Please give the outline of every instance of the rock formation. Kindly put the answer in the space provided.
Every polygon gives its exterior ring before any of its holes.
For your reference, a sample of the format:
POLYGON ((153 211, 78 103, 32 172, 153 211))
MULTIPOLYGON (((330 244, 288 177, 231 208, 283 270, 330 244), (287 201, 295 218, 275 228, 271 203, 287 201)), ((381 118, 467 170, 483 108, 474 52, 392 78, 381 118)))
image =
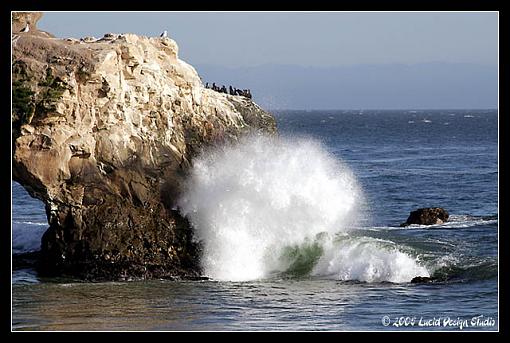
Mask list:
POLYGON ((401 224, 401 226, 405 226, 413 224, 428 225, 441 224, 447 221, 449 217, 448 213, 445 209, 441 208, 422 208, 411 212, 406 222, 401 224))
POLYGON ((12 12, 12 33, 17 34, 21 32, 25 28, 28 23, 29 27, 29 31, 30 35, 34 36, 51 37, 53 38, 54 36, 46 32, 37 29, 37 22, 39 21, 43 14, 42 12, 12 12))
MULTIPOLYGON (((188 222, 175 210, 173 202, 179 194, 180 186, 194 158, 204 147, 236 139, 242 135, 253 132, 277 133, 274 118, 248 99, 216 92, 205 88, 194 68, 178 58, 178 46, 171 38, 147 37, 130 34, 106 34, 102 39, 57 39, 43 35, 35 28, 26 33, 21 33, 13 45, 12 86, 13 178, 24 186, 30 194, 44 201, 50 229, 43 236, 38 269, 42 275, 72 275, 88 279, 199 277, 199 246, 192 238, 193 234, 188 222)), ((27 21, 36 22, 32 13, 13 13, 13 24, 22 27, 27 21)))

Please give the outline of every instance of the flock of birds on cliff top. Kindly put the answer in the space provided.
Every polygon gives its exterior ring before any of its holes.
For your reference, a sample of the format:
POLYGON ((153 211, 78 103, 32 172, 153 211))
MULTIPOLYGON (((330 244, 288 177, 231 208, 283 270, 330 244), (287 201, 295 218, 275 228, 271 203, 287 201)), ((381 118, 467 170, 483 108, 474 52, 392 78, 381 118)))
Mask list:
POLYGON ((236 89, 235 87, 229 86, 229 90, 227 92, 227 89, 225 85, 221 87, 217 86, 214 82, 211 87, 207 82, 205 87, 208 89, 211 89, 218 92, 232 95, 236 95, 243 96, 250 99, 252 98, 251 92, 249 89, 245 89, 241 90, 242 89, 236 89))

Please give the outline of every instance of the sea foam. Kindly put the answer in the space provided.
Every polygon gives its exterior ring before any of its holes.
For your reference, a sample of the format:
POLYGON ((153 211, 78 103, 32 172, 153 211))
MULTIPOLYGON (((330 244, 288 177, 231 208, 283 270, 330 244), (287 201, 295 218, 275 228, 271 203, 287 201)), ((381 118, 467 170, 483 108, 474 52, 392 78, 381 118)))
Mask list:
POLYGON ((345 241, 339 245, 333 237, 340 232, 347 232, 360 215, 359 211, 363 196, 361 189, 354 175, 347 165, 331 154, 317 140, 259 136, 252 136, 233 144, 207 151, 195 159, 185 190, 178 203, 181 213, 188 217, 195 231, 195 236, 203 245, 202 265, 207 276, 217 280, 239 281, 266 278, 276 273, 285 272, 293 262, 289 260, 288 248, 301 247, 311 242, 319 246, 320 256, 305 256, 313 260, 311 275, 335 276, 339 279, 355 279, 363 281, 410 281, 415 275, 429 275, 413 258, 394 249, 386 249, 375 244, 369 245, 345 241))
POLYGON ((347 237, 338 242, 331 242, 327 247, 324 254, 313 269, 312 274, 339 280, 356 280, 368 282, 380 282, 385 281, 398 283, 403 282, 408 282, 416 276, 430 276, 429 271, 418 263, 416 258, 411 256, 406 253, 401 251, 391 242, 379 239, 375 239, 370 237, 347 237))

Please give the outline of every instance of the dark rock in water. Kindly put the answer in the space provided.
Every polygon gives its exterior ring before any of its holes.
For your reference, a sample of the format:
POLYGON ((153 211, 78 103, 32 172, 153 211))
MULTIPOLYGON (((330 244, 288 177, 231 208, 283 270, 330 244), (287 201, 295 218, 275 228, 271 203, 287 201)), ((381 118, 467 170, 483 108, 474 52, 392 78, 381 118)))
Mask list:
POLYGON ((191 277, 184 278, 187 280, 194 281, 206 281, 211 279, 209 277, 201 276, 194 276, 196 277, 191 276, 191 277))
MULTIPOLYGON (((178 45, 171 39, 157 39, 131 34, 107 35, 108 40, 75 42, 38 35, 32 29, 26 34, 19 34, 12 50, 12 175, 30 194, 44 202, 49 226, 43 237, 37 265, 41 275, 61 275, 76 276, 88 280, 155 278, 200 278, 200 246, 194 241, 191 225, 175 210, 175 203, 194 157, 208 147, 238 140, 241 136, 255 132, 277 134, 274 117, 247 98, 227 97, 204 87, 195 69, 178 58, 178 45)), ((17 13, 13 16, 15 28, 36 22, 40 14, 17 13)), ((21 266, 30 262, 19 259, 21 266)))
POLYGON ((418 277, 414 277, 411 281, 411 283, 428 283, 433 282, 437 280, 437 278, 433 277, 428 277, 416 276, 418 277))
POLYGON ((36 251, 32 252, 27 252, 15 254, 12 255, 12 269, 15 270, 23 269, 28 268, 35 268, 39 259, 40 255, 40 251, 36 251))
POLYGON ((445 209, 437 207, 438 208, 421 208, 415 211, 411 212, 406 222, 401 224, 400 226, 405 226, 413 224, 428 225, 441 224, 447 221, 449 217, 448 213, 445 209))

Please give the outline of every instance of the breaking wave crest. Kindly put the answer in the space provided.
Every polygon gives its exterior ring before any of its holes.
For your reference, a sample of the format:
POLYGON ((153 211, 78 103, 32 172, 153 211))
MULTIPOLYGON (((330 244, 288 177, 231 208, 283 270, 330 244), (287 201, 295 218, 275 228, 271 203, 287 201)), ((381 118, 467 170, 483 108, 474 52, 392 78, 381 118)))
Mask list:
POLYGON ((202 242, 203 249, 202 264, 206 275, 217 280, 240 281, 260 279, 278 275, 306 275, 345 280, 407 282, 416 276, 429 276, 428 271, 418 263, 417 259, 389 242, 365 237, 350 237, 349 229, 360 215, 360 208, 363 201, 362 191, 354 175, 346 165, 331 154, 317 141, 304 138, 284 138, 260 136, 251 136, 235 144, 227 145, 205 152, 195 160, 185 190, 178 203, 181 213, 188 217, 195 231, 195 238, 202 242))

